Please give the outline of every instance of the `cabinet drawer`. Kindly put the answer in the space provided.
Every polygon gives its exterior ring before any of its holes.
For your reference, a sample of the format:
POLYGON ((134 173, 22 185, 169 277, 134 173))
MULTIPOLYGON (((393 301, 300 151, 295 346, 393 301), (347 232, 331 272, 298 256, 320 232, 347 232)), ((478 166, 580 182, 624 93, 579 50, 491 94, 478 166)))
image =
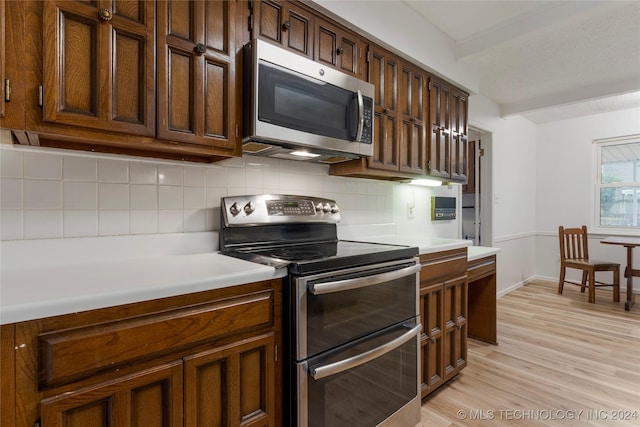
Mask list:
POLYGON ((104 369, 116 369, 120 366, 133 363, 137 361, 175 352, 224 337, 257 328, 274 325, 274 296, 271 290, 227 299, 214 301, 174 310, 127 318, 122 320, 40 334, 38 338, 39 345, 40 387, 48 387, 62 384, 77 380, 104 369))
POLYGON ((470 283, 477 280, 490 275, 496 273, 496 259, 495 255, 478 259, 468 262, 468 279, 470 283))
POLYGON ((452 277, 457 277, 466 274, 467 270, 467 248, 461 248, 447 251, 437 252, 430 254, 421 255, 420 260, 422 267, 420 275, 421 287, 425 286, 437 281, 442 281, 452 277))

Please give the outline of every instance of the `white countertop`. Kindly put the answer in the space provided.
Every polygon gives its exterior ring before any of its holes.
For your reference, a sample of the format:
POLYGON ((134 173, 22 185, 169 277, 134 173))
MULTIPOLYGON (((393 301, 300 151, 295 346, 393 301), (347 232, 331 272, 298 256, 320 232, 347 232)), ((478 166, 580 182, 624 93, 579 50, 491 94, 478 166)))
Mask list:
POLYGON ((36 268, 3 268, 1 272, 0 315, 0 324, 4 324, 106 307, 185 294, 282 277, 286 276, 286 270, 277 270, 273 268, 214 253, 191 254, 139 257, 115 260, 86 262, 53 266, 49 265, 36 268))
MULTIPOLYGON (((217 254, 217 233, 186 234, 180 235, 135 236, 82 239, 52 239, 37 241, 0 242, 0 324, 5 324, 180 295, 282 277, 287 275, 286 269, 278 269, 217 254)), ((348 239, 419 247, 419 254, 469 247, 469 260, 497 253, 500 249, 473 247, 469 240, 414 236, 389 235, 368 238, 348 239)))
POLYGON ((474 246, 470 246, 467 253, 468 253, 467 257, 468 261, 471 261, 482 258, 497 254, 502 251, 500 248, 490 247, 474 246))
POLYGON ((363 241, 368 241, 377 243, 392 244, 418 247, 420 255, 436 252, 462 248, 471 246, 473 242, 469 240, 442 238, 417 235, 415 236, 410 236, 396 235, 394 236, 385 236, 366 238, 362 238, 363 241))

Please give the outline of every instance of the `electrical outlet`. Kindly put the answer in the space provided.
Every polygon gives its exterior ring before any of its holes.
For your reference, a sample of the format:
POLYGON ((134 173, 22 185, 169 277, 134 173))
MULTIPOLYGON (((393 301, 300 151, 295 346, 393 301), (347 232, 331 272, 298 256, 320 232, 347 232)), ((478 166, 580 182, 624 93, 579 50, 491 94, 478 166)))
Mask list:
POLYGON ((407 218, 409 219, 413 219, 414 215, 414 204, 410 202, 408 202, 407 205, 407 218))

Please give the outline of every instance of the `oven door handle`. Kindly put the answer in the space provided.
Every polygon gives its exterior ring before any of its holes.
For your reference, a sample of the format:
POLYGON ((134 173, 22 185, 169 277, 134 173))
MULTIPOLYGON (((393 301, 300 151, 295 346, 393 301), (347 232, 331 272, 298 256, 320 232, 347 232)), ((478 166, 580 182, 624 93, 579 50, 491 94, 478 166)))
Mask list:
POLYGON ((382 356, 398 348, 418 335, 421 331, 422 325, 418 324, 402 335, 380 346, 355 356, 336 362, 324 365, 309 368, 309 373, 313 379, 318 380, 357 367, 382 356))
POLYGON ((421 264, 415 264, 415 265, 401 269, 379 274, 358 278, 322 283, 318 283, 310 284, 308 288, 313 295, 319 295, 366 287, 390 281, 406 276, 417 273, 421 268, 421 264))

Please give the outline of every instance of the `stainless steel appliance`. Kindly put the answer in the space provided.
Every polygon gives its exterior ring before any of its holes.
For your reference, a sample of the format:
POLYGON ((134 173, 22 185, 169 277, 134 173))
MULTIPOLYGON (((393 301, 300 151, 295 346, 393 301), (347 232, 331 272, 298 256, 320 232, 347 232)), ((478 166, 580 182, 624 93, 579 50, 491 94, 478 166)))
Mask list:
POLYGON ((338 240, 336 227, 342 213, 335 201, 316 197, 272 195, 226 197, 222 199, 222 226, 220 232, 220 248, 223 254, 288 269, 283 298, 284 350, 284 426, 338 427, 379 426, 413 426, 420 421, 419 358, 419 340, 420 330, 418 285, 420 265, 417 261, 418 248, 365 242, 338 240))
POLYGON ((368 83, 261 40, 255 39, 244 47, 244 74, 245 82, 243 151, 248 154, 330 163, 334 163, 373 154, 373 106, 374 86, 368 83))

